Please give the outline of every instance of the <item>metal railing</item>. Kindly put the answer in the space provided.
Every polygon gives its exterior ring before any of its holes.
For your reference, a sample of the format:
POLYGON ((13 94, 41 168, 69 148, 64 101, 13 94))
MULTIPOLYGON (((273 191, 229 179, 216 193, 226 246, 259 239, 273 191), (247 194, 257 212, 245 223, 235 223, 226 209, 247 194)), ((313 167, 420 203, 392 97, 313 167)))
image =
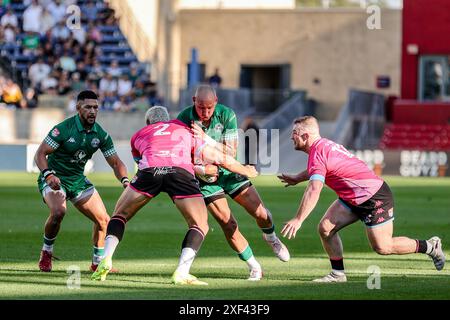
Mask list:
POLYGON ((341 111, 336 124, 335 132, 333 138, 336 142, 353 149, 376 148, 384 130, 385 118, 385 101, 384 96, 380 94, 355 90, 350 90, 348 102, 341 111))

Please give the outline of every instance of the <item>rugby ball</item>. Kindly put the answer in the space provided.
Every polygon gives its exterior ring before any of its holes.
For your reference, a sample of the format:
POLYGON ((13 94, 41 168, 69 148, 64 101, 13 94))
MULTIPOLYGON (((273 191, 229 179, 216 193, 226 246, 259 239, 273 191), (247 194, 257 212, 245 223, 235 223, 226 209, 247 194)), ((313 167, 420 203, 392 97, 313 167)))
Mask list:
POLYGON ((196 173, 196 177, 204 182, 208 183, 212 183, 216 182, 218 177, 213 175, 206 175, 208 174, 203 175, 198 173, 196 173))

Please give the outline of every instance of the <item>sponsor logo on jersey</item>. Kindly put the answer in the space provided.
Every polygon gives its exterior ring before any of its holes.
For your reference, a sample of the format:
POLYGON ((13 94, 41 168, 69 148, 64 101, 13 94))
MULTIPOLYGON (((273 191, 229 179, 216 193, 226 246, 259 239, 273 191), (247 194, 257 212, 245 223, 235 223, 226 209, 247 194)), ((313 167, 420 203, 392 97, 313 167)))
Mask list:
POLYGON ((93 138, 91 142, 91 144, 93 148, 97 148, 99 146, 100 142, 101 141, 97 138, 93 138))
POLYGON ((54 128, 51 133, 52 136, 55 137, 59 136, 60 132, 57 128, 54 128))
POLYGON ((215 125, 214 130, 218 132, 219 133, 221 133, 222 132, 224 128, 222 124, 219 123, 215 125))
POLYGON ((70 161, 76 163, 86 163, 87 161, 87 159, 83 159, 87 156, 86 153, 82 150, 78 150, 74 155, 74 159, 70 161))
POLYGON ((76 143, 75 139, 72 137, 70 137, 67 141, 67 142, 72 143, 76 143))

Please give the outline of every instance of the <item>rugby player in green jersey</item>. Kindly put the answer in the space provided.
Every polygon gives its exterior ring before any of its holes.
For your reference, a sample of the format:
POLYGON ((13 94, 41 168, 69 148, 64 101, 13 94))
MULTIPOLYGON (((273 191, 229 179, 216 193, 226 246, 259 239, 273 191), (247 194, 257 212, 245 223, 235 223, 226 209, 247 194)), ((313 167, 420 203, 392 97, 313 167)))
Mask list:
POLYGON ((110 219, 102 200, 92 183, 84 175, 84 169, 87 162, 97 150, 101 150, 106 160, 113 170, 115 175, 124 187, 128 187, 127 168, 116 153, 111 137, 101 127, 96 121, 98 110, 98 95, 92 91, 82 91, 77 98, 77 107, 78 114, 65 120, 54 127, 49 133, 39 147, 35 156, 35 161, 41 172, 38 178, 38 187, 44 201, 50 210, 50 214, 45 224, 44 241, 39 262, 40 271, 50 272, 52 268, 53 246, 67 209, 66 200, 70 200, 76 208, 94 223, 93 234, 94 253, 92 261, 91 270, 94 272, 104 253, 104 244, 107 226, 110 219))
MULTIPOLYGON (((207 176, 212 177, 217 176, 217 180, 209 183, 199 178, 202 195, 209 211, 220 225, 231 248, 236 251, 240 259, 246 262, 250 271, 249 280, 256 281, 262 279, 262 268, 255 258, 248 242, 239 230, 237 222, 229 207, 225 194, 227 194, 247 211, 255 219, 257 224, 262 230, 264 239, 270 246, 279 259, 287 262, 290 258, 288 249, 279 239, 275 233, 271 213, 264 205, 257 191, 250 181, 244 177, 228 171, 213 164, 202 163, 195 166, 195 171, 198 176, 207 176)), ((192 125, 195 133, 200 134, 204 132, 216 142, 219 148, 224 148, 231 155, 236 157, 238 141, 237 119, 233 110, 219 103, 215 91, 210 85, 199 85, 193 98, 194 105, 187 107, 178 115, 178 119, 188 125, 192 125)))

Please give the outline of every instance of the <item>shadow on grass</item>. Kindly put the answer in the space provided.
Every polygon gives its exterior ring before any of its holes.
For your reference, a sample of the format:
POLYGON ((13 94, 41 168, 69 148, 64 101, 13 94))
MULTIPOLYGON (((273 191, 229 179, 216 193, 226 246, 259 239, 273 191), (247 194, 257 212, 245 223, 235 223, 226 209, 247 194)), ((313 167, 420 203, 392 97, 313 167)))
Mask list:
POLYGON ((450 293, 448 289, 449 281, 442 281, 444 277, 436 276, 415 276, 408 277, 408 283, 402 276, 383 277, 382 290, 368 290, 365 277, 352 277, 349 282, 340 284, 319 284, 295 279, 287 283, 279 283, 263 280, 257 283, 251 283, 247 281, 228 283, 224 282, 218 283, 205 276, 204 280, 210 281, 210 286, 200 287, 185 287, 172 285, 169 281, 132 281, 134 283, 138 282, 144 286, 135 287, 127 285, 128 280, 119 281, 114 279, 100 283, 87 281, 83 277, 80 290, 70 290, 65 288, 66 284, 59 278, 54 281, 23 279, 6 279, 2 277, 1 282, 12 285, 32 285, 35 289, 39 286, 52 286, 52 291, 45 292, 31 293, 16 292, 8 294, 4 289, 0 295, 1 299, 88 299, 92 300, 117 299, 177 300, 181 299, 186 300, 236 299, 243 300, 300 300, 304 299, 333 300, 373 299, 380 300, 421 299, 450 299, 450 293), (424 283, 428 284, 427 288, 433 288, 433 290, 428 290, 424 287, 424 283))

